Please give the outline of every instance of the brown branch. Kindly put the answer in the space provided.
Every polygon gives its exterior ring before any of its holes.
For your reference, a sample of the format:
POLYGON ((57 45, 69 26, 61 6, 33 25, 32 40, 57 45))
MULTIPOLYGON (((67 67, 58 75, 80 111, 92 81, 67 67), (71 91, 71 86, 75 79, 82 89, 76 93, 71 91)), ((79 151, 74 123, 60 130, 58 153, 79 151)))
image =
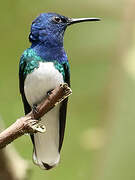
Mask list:
POLYGON ((25 134, 26 133, 32 133, 41 132, 41 133, 45 132, 45 128, 41 123, 40 125, 38 119, 40 118, 49 111, 55 106, 62 101, 72 93, 71 89, 69 88, 67 84, 63 84, 57 87, 47 96, 45 98, 38 106, 37 104, 36 111, 32 111, 28 114, 27 115, 16 120, 16 122, 12 124, 12 125, 2 132, 0 134, 0 149, 4 147, 8 144, 10 143, 17 138, 25 134))

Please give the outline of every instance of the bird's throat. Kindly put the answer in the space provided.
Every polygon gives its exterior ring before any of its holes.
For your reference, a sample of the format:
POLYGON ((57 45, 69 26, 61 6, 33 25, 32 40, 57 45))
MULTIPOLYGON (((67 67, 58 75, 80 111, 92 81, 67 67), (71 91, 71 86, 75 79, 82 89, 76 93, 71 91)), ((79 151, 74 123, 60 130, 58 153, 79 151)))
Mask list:
POLYGON ((38 43, 36 44, 32 44, 31 48, 35 51, 37 55, 41 57, 42 59, 49 60, 49 61, 52 60, 56 60, 60 63, 64 61, 67 61, 67 56, 64 49, 63 45, 55 46, 51 46, 51 44, 38 43))

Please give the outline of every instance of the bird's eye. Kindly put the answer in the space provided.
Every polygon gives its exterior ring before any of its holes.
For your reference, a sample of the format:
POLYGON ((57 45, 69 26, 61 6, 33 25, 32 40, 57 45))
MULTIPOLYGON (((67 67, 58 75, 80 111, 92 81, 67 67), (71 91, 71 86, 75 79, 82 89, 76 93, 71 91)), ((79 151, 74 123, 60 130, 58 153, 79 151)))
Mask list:
POLYGON ((61 23, 62 22, 60 18, 58 17, 53 17, 53 21, 57 23, 61 23))

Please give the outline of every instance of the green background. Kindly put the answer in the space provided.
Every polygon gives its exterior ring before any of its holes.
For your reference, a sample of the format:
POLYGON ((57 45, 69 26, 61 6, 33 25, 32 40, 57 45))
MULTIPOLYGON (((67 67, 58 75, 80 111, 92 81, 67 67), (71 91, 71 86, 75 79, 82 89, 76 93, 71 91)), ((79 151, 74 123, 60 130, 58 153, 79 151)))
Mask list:
POLYGON ((108 75, 113 61, 116 57, 117 44, 121 28, 122 14, 124 5, 124 1, 114 1, 82 0, 54 0, 56 1, 48 0, 16 0, 12 1, 8 0, 1 2, 0 11, 0 63, 0 113, 2 118, 7 126, 13 123, 19 117, 23 116, 23 108, 19 92, 18 83, 18 71, 19 59, 23 51, 29 46, 28 37, 32 20, 42 12, 55 12, 70 17, 98 17, 102 18, 102 22, 95 22, 79 24, 71 26, 66 30, 64 41, 65 48, 67 53, 71 68, 71 84, 73 93, 69 101, 66 130, 65 137, 61 154, 61 161, 58 167, 49 171, 43 171, 32 163, 32 144, 29 137, 26 135, 18 139, 13 143, 21 156, 30 161, 30 165, 32 169, 29 180, 46 179, 46 180, 57 179, 61 180, 76 179, 81 180, 83 179, 88 180, 92 177, 93 171, 93 167, 95 163, 95 158, 100 148, 94 146, 89 143, 89 136, 86 135, 93 129, 97 129, 102 124, 103 118, 103 114, 105 110, 105 91, 108 85, 109 81, 108 75))

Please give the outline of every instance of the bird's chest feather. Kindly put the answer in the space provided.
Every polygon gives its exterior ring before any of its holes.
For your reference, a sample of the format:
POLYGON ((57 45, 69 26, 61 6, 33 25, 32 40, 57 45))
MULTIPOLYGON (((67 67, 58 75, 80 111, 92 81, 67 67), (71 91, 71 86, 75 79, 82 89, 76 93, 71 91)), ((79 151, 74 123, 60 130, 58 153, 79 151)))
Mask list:
POLYGON ((53 89, 60 84, 64 82, 62 73, 60 73, 58 69, 57 70, 53 62, 40 62, 39 65, 39 67, 34 69, 34 71, 27 75, 27 76, 24 83, 24 90, 26 98, 28 102, 31 106, 36 103, 40 102, 46 95, 46 94, 48 91, 53 89))

